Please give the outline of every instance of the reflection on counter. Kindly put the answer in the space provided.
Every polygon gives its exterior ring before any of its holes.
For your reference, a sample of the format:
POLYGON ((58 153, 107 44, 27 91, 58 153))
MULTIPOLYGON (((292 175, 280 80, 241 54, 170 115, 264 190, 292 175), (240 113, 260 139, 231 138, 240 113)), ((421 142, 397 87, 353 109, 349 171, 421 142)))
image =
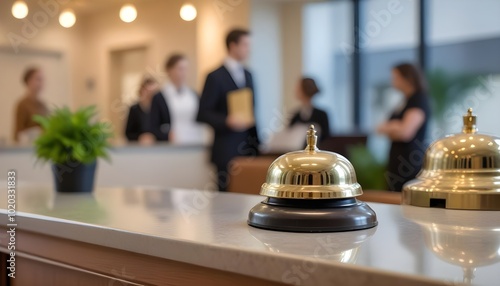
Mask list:
POLYGON ((265 232, 252 228, 248 228, 249 233, 257 240, 263 244, 268 251, 278 253, 289 253, 308 257, 309 260, 318 259, 324 259, 330 261, 336 261, 344 263, 355 263, 358 251, 367 240, 375 233, 377 228, 373 228, 351 232, 345 232, 317 234, 309 234, 305 233, 297 236, 291 236, 281 242, 279 238, 283 236, 282 232, 269 231, 265 232), (296 250, 292 252, 290 250, 295 248, 296 250), (302 247, 293 247, 298 245, 302 247))
POLYGON ((415 222, 421 226, 426 246, 440 259, 446 262, 457 266, 463 268, 463 282, 467 284, 473 284, 475 276, 476 268, 494 264, 500 262, 500 221, 498 219, 485 219, 485 215, 495 216, 496 212, 465 211, 452 211, 442 212, 438 223, 436 219, 435 214, 423 208, 409 207, 403 207, 403 213, 405 217, 415 222), (460 219, 460 217, 467 217, 467 220, 460 219))
POLYGON ((52 193, 48 208, 43 208, 38 212, 42 215, 51 216, 59 216, 68 212, 68 211, 77 216, 86 216, 88 219, 88 223, 92 223, 97 224, 106 222, 107 214, 106 208, 100 205, 93 194, 87 193, 76 194, 60 193, 52 193))

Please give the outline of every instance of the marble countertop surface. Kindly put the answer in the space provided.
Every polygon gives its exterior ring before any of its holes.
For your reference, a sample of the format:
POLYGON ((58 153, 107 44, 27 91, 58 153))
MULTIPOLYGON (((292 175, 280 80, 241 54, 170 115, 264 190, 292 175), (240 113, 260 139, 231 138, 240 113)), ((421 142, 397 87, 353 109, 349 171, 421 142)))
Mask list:
MULTIPOLYGON (((263 230, 248 226, 246 222, 249 210, 264 198, 259 196, 191 190, 166 190, 150 188, 125 189, 121 188, 99 188, 92 194, 57 194, 48 188, 21 185, 17 191, 17 228, 44 234, 149 255, 296 285, 459 285, 463 283, 477 285, 500 285, 500 212, 462 211, 369 203, 378 215, 379 226, 371 229, 337 233, 289 233, 263 230)), ((6 199, 0 199, 0 221, 6 222, 6 199)), ((6 198, 6 187, 1 187, 0 196, 6 198)))

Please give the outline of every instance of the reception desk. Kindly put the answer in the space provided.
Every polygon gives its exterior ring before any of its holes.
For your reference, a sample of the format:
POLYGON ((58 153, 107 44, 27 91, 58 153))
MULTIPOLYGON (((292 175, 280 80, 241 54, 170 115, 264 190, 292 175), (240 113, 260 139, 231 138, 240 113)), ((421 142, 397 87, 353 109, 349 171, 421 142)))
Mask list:
MULTIPOLYGON (((376 228, 357 231, 336 233, 284 233, 253 228, 246 224, 248 211, 263 198, 255 195, 224 193, 177 189, 168 190, 148 188, 97 188, 93 194, 57 194, 47 187, 21 187, 17 190, 16 239, 16 278, 10 281, 11 285, 273 285, 406 285, 460 285, 464 282, 480 285, 497 285, 500 280, 499 262, 500 250, 500 222, 498 212, 457 211, 371 203, 378 216, 379 224, 376 228)), ((2 263, 7 259, 8 247, 6 200, 2 199, 0 207, 2 263)), ((6 198, 6 188, 2 187, 0 193, 1 198, 6 198)), ((2 280, 7 269, 2 266, 2 280)))
MULTIPOLYGON (((198 145, 184 146, 165 143, 159 143, 148 147, 133 144, 119 145, 112 147, 109 153, 111 158, 110 162, 99 160, 96 181, 96 185, 110 187, 118 186, 125 187, 146 186, 162 186, 192 189, 217 189, 213 182, 216 182, 209 159, 209 150, 208 146, 198 145)), ((52 177, 50 164, 42 164, 36 160, 33 148, 29 147, 0 147, 0 174, 6 174, 7 170, 15 169, 18 173, 18 179, 22 183, 46 184, 52 177)))

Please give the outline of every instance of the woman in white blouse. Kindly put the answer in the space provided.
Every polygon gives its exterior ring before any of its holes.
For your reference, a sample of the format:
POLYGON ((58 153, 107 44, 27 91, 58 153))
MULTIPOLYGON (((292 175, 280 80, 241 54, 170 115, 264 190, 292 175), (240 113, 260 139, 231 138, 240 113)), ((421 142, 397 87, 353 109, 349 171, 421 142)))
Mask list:
POLYGON ((169 80, 154 97, 152 101, 151 112, 151 128, 153 133, 158 141, 169 141, 176 144, 197 144, 204 143, 204 130, 202 126, 196 122, 196 118, 199 104, 199 98, 195 92, 187 85, 187 80, 189 72, 189 63, 186 57, 181 54, 174 54, 167 59, 165 67, 169 80))

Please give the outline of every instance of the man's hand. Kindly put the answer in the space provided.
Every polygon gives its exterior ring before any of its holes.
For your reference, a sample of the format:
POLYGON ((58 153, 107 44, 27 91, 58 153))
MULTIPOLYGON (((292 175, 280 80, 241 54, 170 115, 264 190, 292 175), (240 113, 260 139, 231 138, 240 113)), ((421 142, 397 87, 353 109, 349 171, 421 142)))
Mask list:
POLYGON ((144 133, 139 136, 138 141, 140 145, 152 145, 154 144, 156 140, 155 136, 151 133, 144 133))
POLYGON ((171 130, 168 134, 168 139, 170 143, 175 142, 176 139, 174 138, 176 137, 174 132, 172 131, 171 130))
POLYGON ((243 117, 236 115, 229 115, 226 119, 226 125, 231 129, 235 131, 244 131, 248 129, 253 126, 254 123, 249 121, 243 117))

